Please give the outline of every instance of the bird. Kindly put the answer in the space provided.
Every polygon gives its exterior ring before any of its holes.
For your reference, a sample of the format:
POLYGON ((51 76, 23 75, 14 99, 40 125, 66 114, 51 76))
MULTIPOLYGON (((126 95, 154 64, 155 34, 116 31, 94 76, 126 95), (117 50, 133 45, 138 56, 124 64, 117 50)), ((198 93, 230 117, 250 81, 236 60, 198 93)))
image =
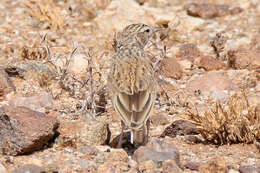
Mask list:
POLYGON ((119 35, 114 46, 115 52, 112 56, 112 61, 107 80, 107 85, 114 109, 120 115, 122 129, 117 147, 122 147, 123 132, 126 130, 131 130, 131 143, 138 147, 138 146, 145 145, 148 141, 148 136, 150 125, 150 117, 156 96, 156 80, 154 74, 154 68, 152 63, 149 59, 144 49, 147 44, 157 30, 156 27, 152 27, 141 23, 127 25, 119 35))

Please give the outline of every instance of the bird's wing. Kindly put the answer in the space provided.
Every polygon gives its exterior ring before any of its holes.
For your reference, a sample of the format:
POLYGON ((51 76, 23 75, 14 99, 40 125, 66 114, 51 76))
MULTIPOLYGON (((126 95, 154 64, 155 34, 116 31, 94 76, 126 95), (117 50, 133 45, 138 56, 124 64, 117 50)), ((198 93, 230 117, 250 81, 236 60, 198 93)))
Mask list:
POLYGON ((142 127, 148 119, 155 100, 155 91, 153 71, 151 64, 148 60, 136 59, 131 60, 119 63, 118 63, 112 68, 113 72, 109 75, 111 75, 110 79, 114 81, 109 84, 114 86, 110 87, 115 90, 112 95, 112 101, 114 106, 116 110, 120 115, 122 120, 128 127, 132 129, 136 129, 142 127))

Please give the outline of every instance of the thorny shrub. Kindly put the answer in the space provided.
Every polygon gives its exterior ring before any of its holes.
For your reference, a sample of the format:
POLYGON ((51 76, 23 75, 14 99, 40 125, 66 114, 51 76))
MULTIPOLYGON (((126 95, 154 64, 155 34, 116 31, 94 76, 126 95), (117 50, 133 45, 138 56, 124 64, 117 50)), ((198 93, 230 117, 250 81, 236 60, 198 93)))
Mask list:
POLYGON ((190 119, 197 124, 201 134, 204 139, 208 142, 218 145, 238 143, 251 143, 260 140, 260 113, 257 107, 249 105, 245 92, 239 93, 234 95, 228 100, 226 105, 219 104, 221 103, 216 101, 215 105, 207 110, 202 114, 197 111, 196 113, 189 111, 187 113, 190 119))

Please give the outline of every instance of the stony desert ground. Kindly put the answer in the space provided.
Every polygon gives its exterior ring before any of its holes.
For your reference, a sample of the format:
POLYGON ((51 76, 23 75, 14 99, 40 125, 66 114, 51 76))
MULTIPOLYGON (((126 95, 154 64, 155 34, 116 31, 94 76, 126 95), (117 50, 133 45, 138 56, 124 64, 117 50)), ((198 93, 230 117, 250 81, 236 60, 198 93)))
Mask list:
POLYGON ((0 149, 0 173, 38 173, 42 172, 77 173, 174 173, 183 172, 222 173, 251 173, 260 172, 260 0, 94 0, 1 0, 0 5, 0 149), (107 92, 106 81, 116 36, 126 26, 133 23, 143 23, 161 28, 145 49, 155 67, 158 84, 156 101, 151 118, 151 126, 148 145, 136 148, 129 143, 129 134, 125 132, 122 150, 116 148, 121 125, 119 117, 113 108, 107 92))

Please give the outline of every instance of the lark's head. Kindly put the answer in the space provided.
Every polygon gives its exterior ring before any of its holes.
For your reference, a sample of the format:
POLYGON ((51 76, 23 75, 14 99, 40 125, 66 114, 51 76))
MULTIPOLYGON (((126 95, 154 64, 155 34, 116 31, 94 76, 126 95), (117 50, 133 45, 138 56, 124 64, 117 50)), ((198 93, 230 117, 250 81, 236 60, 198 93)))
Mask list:
POLYGON ((146 45, 152 36, 155 32, 156 31, 155 27, 151 27, 145 24, 140 23, 138 24, 132 24, 125 27, 120 35, 119 42, 120 45, 121 43, 121 46, 125 44, 128 44, 132 42, 136 42, 139 43, 142 48, 146 45))

